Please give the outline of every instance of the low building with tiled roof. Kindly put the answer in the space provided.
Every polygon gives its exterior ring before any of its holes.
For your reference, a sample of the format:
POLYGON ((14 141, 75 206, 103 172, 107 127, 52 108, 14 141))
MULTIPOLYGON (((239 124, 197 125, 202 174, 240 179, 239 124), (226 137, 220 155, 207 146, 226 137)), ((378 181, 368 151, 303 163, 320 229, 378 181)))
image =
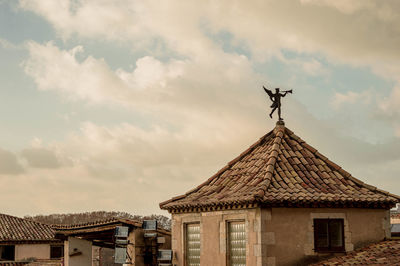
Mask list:
POLYGON ((114 265, 114 249, 118 246, 115 235, 117 227, 123 227, 127 228, 127 235, 126 239, 128 243, 126 247, 124 246, 127 259, 123 265, 134 265, 138 266, 151 265, 158 265, 157 250, 171 250, 171 232, 156 226, 155 230, 147 231, 143 228, 143 222, 137 220, 121 218, 112 218, 110 219, 102 220, 85 223, 69 225, 55 225, 51 226, 56 230, 56 237, 65 241, 65 252, 70 255, 64 256, 64 266, 86 265, 90 261, 95 261, 102 265, 114 265), (72 251, 76 249, 83 254, 78 256, 72 251))
POLYGON ((33 260, 32 258, 45 260, 52 259, 59 259, 63 256, 62 252, 63 248, 63 242, 55 238, 55 230, 49 225, 40 223, 30 220, 4 214, 0 214, 0 265, 2 261, 23 261, 27 259, 33 260))
POLYGON ((274 130, 267 134, 205 182, 186 193, 161 203, 160 207, 172 213, 172 239, 173 249, 176 254, 174 263, 181 265, 246 265, 299 265, 325 253, 350 251, 367 243, 380 241, 390 236, 390 221, 389 210, 399 201, 400 197, 374 187, 357 179, 309 145, 285 126, 283 121, 279 121, 274 130))

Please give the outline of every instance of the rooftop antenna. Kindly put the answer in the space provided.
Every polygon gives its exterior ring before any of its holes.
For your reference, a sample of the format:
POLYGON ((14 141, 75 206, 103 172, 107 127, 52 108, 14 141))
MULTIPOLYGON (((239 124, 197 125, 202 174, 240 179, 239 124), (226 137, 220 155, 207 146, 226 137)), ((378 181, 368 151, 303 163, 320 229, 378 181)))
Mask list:
POLYGON ((279 88, 275 88, 275 93, 274 93, 270 90, 266 89, 263 85, 264 90, 269 96, 271 101, 273 102, 271 106, 270 106, 272 109, 271 113, 269 115, 271 119, 272 117, 273 112, 274 113, 276 109, 278 109, 278 113, 279 121, 283 121, 283 119, 281 116, 281 98, 286 96, 287 93, 293 93, 293 90, 282 91, 282 93, 281 93, 279 88))

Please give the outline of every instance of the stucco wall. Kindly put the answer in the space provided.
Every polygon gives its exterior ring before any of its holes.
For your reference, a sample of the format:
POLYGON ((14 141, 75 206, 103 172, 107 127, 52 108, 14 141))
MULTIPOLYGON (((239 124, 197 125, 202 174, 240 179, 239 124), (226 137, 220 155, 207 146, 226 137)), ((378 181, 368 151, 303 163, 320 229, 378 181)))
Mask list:
POLYGON ((244 220, 246 224, 247 240, 247 265, 302 265, 319 258, 325 254, 315 254, 314 249, 313 218, 344 218, 345 242, 346 252, 373 242, 377 242, 390 237, 390 219, 388 210, 346 208, 348 209, 300 208, 273 208, 271 209, 256 209, 221 211, 197 213, 172 214, 172 248, 174 252, 173 265, 184 265, 185 252, 184 247, 184 228, 186 223, 200 222, 201 246, 201 265, 226 265, 226 222, 230 220, 244 220))
POLYGON ((68 241, 64 241, 64 255, 65 265, 68 266, 75 266, 92 265, 92 243, 89 241, 76 238, 72 237, 68 237, 68 241), (81 252, 80 254, 74 255, 75 251, 81 252))
POLYGON ((318 254, 313 251, 314 245, 313 218, 344 218, 344 223, 345 247, 346 251, 351 251, 354 249, 373 242, 382 241, 385 237, 390 238, 390 224, 389 211, 376 209, 361 209, 353 208, 342 209, 296 208, 273 208, 261 210, 266 218, 262 220, 262 225, 265 229, 265 233, 263 236, 263 243, 266 243, 266 250, 267 260, 269 265, 301 265, 317 259, 325 254, 318 254))
POLYGON ((22 260, 27 258, 48 259, 50 258, 50 244, 17 244, 19 245, 15 245, 15 260, 22 260))
POLYGON ((172 214, 172 247, 174 255, 173 265, 180 265, 184 266, 185 251, 184 250, 184 225, 188 223, 200 222, 201 252, 201 265, 217 265, 222 266, 226 265, 226 225, 228 221, 242 220, 245 221, 247 239, 246 254, 246 265, 264 265, 262 260, 261 235, 261 230, 260 226, 261 220, 261 209, 248 209, 246 210, 239 210, 219 211, 198 213, 176 214, 172 214))

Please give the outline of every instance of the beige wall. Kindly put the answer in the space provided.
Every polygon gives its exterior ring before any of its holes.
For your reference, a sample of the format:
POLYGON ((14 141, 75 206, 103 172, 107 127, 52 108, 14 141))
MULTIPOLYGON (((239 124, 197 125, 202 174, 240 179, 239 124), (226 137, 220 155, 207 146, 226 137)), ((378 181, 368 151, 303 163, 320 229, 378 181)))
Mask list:
POLYGON ((64 241, 64 256, 65 266, 77 266, 92 265, 92 243, 89 241, 84 240, 72 237, 68 237, 68 241, 64 241), (72 256, 70 255, 74 252, 74 248, 75 249, 81 252, 82 254, 72 256))
POLYGON ((15 245, 15 260, 21 260, 29 258, 45 259, 49 259, 50 257, 50 244, 17 244, 19 245, 15 245))
POLYGON ((313 251, 314 245, 313 219, 318 218, 340 218, 344 219, 344 223, 345 247, 346 251, 350 251, 370 243, 380 241, 385 238, 390 238, 389 210, 348 208, 343 209, 305 208, 273 208, 271 209, 262 209, 263 217, 262 226, 265 231, 262 242, 265 244, 268 265, 307 265, 308 263, 319 259, 326 254, 318 254, 313 251))
POLYGON ((305 265, 309 262, 321 258, 321 254, 315 254, 314 249, 313 218, 344 218, 345 242, 346 252, 370 243, 383 240, 385 237, 390 238, 390 219, 388 210, 364 209, 349 208, 345 209, 301 208, 273 208, 271 209, 256 209, 221 211, 197 213, 177 214, 172 214, 172 248, 174 252, 174 265, 184 265, 184 223, 200 222, 201 240, 201 265, 226 265, 226 221, 240 219, 245 220, 247 233, 247 265, 305 265))
POLYGON ((219 211, 198 213, 176 214, 172 214, 172 247, 174 255, 173 265, 180 265, 184 266, 185 251, 184 250, 184 225, 188 223, 200 222, 201 248, 201 265, 217 265, 222 266, 226 265, 226 225, 228 221, 241 220, 245 221, 247 237, 247 242, 246 265, 264 265, 262 260, 261 237, 261 231, 260 227, 261 217, 261 209, 248 209, 246 210, 239 210, 219 211))

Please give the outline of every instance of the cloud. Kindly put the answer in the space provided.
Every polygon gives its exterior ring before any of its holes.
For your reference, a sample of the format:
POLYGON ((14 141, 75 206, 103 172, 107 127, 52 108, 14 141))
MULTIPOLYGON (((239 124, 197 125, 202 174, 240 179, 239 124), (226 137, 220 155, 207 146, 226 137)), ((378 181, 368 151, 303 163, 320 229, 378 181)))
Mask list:
POLYGON ((351 91, 347 91, 346 93, 335 93, 334 97, 331 103, 333 107, 337 109, 341 107, 344 104, 359 104, 357 103, 367 104, 371 102, 372 98, 371 92, 369 91, 364 91, 359 93, 351 91))
POLYGON ((166 63, 146 55, 135 62, 136 68, 130 72, 123 69, 111 70, 104 60, 89 56, 80 62, 76 57, 77 53, 84 48, 78 46, 70 50, 61 50, 50 42, 42 45, 32 41, 28 45, 30 56, 23 64, 25 72, 32 77, 40 90, 50 90, 59 92, 72 100, 82 100, 95 104, 111 104, 164 115, 173 113, 174 116, 184 117, 199 115, 203 117, 209 112, 218 110, 226 114, 239 108, 247 108, 246 112, 253 112, 257 109, 262 108, 262 103, 254 93, 247 93, 245 88, 259 87, 263 78, 254 72, 248 58, 242 55, 222 53, 222 51, 216 52, 217 56, 211 62, 200 59, 184 60, 171 59, 166 63), (194 113, 182 113, 180 108, 190 108, 194 113), (209 70, 212 63, 212 71, 209 70))
POLYGON ((5 39, 1 38, 0 39, 0 47, 4 48, 5 49, 13 50, 18 49, 23 49, 23 47, 19 45, 16 45, 5 39))
MULTIPOLYGON (((330 63, 349 64, 355 67, 367 67, 377 75, 400 83, 399 51, 400 43, 400 4, 395 1, 331 1, 317 0, 248 2, 238 1, 234 2, 202 3, 171 1, 161 4, 157 1, 111 1, 84 0, 78 1, 20 0, 20 7, 33 12, 45 18, 63 38, 68 39, 76 35, 80 38, 96 38, 132 44, 133 49, 141 49, 149 53, 156 53, 157 42, 161 42, 165 48, 163 52, 172 52, 185 58, 192 63, 207 65, 208 69, 219 65, 219 61, 226 66, 241 58, 222 52, 222 44, 209 37, 221 32, 229 32, 232 36, 232 42, 244 44, 251 53, 250 62, 263 61, 273 56, 285 61, 284 51, 288 51, 300 54, 317 55, 325 57, 330 63), (228 55, 233 58, 227 60, 228 55)), ((104 82, 110 87, 109 91, 114 90, 112 99, 118 97, 122 100, 131 96, 116 89, 124 85, 120 78, 109 74, 110 70, 100 61, 88 56, 83 67, 88 71, 94 70, 104 72, 104 82)), ((327 72, 316 59, 293 61, 309 75, 323 75, 327 72)), ((88 80, 88 88, 80 90, 78 97, 104 102, 106 98, 96 95, 94 87, 98 86, 98 80, 88 80)), ((150 62, 149 57, 146 63, 153 67, 155 76, 160 75, 157 63, 166 68, 177 66, 167 66, 163 63, 150 62)), ((138 65, 137 74, 143 79, 135 78, 137 86, 143 86, 147 76, 139 73, 142 67, 138 65)), ((76 63, 71 51, 63 51, 65 60, 69 58, 72 70, 76 63)), ((178 59, 178 65, 187 63, 178 59)), ((65 84, 72 88, 76 84, 65 84)), ((164 75, 169 71, 161 70, 164 75)), ((42 82, 42 87, 49 85, 42 82)), ((163 79, 154 82, 163 82, 163 79)))
POLYGON ((396 120, 400 119, 400 84, 396 86, 395 86, 391 94, 387 97, 381 100, 379 106, 382 112, 392 119, 396 119, 396 120))
POLYGON ((398 48, 400 40, 394 33, 398 31, 397 25, 400 20, 398 14, 399 6, 398 2, 354 1, 288 1, 251 3, 238 1, 237 2, 201 3, 188 2, 183 5, 180 1, 171 1, 162 5, 157 1, 138 2, 134 1, 98 1, 90 0, 74 2, 66 0, 61 1, 41 0, 32 1, 20 0, 21 8, 32 11, 42 16, 50 22, 61 35, 67 38, 74 33, 86 38, 102 37, 113 40, 137 41, 161 37, 169 47, 181 53, 194 56, 194 52, 208 50, 212 45, 205 36, 202 27, 206 26, 207 30, 216 32, 223 30, 230 32, 237 39, 244 40, 255 53, 263 54, 286 49, 302 52, 323 52, 346 61, 369 61, 370 58, 382 60, 399 57, 398 48))
MULTIPOLYGON (((174 2, 81 1, 21 0, 21 8, 32 11, 48 20, 64 40, 88 38, 103 41, 128 43, 134 49, 144 49, 146 55, 133 62, 134 69, 111 69, 104 59, 91 56, 82 57, 83 45, 66 50, 51 43, 28 42, 29 57, 23 64, 25 72, 32 78, 40 90, 60 93, 72 101, 123 107, 147 115, 149 126, 144 128, 136 124, 124 123, 106 126, 90 122, 83 123, 80 129, 69 133, 66 139, 27 148, 19 154, 28 162, 26 173, 13 183, 9 175, 0 180, 0 187, 9 186, 3 197, 14 201, 22 206, 21 213, 40 212, 76 211, 94 209, 119 209, 144 213, 159 212, 157 203, 188 190, 205 180, 260 137, 273 128, 273 122, 266 120, 268 100, 260 88, 268 80, 254 70, 254 64, 274 56, 312 76, 325 75, 329 73, 319 59, 288 59, 284 54, 289 51, 304 55, 316 54, 324 56, 330 61, 369 67, 387 79, 395 79, 398 72, 399 47, 400 41, 396 36, 398 21, 395 12, 377 14, 366 4, 359 2, 353 5, 341 2, 333 6, 326 2, 307 1, 243 2, 174 2), (222 30, 232 34, 233 42, 245 44, 249 49, 249 55, 224 51, 220 43, 211 37, 222 30), (161 42, 169 52, 161 59, 156 56, 155 42, 161 42), (25 193, 23 187, 35 188, 25 193), (69 164, 63 163, 62 158, 70 160, 69 164)), ((329 121, 316 120, 298 101, 289 99, 284 113, 288 127, 352 173, 363 168, 357 176, 367 182, 382 174, 381 170, 387 165, 394 167, 399 160, 399 141, 393 140, 375 145, 362 140, 342 136, 329 121)), ((368 94, 348 92, 336 94, 333 104, 340 106, 368 100, 368 94)), ((387 114, 397 109, 397 103, 390 99, 382 101, 382 108, 387 114)), ((393 185, 395 172, 385 171, 393 185)), ((11 207, 4 203, 0 208, 12 211, 11 207)), ((394 192, 397 188, 390 189, 387 183, 384 188, 394 192)))
POLYGON ((33 78, 39 90, 56 90, 73 99, 84 99, 93 102, 98 103, 114 99, 116 101, 120 101, 125 96, 118 92, 118 88, 124 86, 121 80, 113 74, 107 65, 103 60, 98 60, 90 56, 81 63, 75 57, 83 48, 79 46, 67 51, 58 49, 51 41, 44 45, 33 42, 29 42, 27 46, 31 57, 24 64, 25 72, 33 78), (90 75, 90 73, 96 73, 96 75, 90 75))
POLYGON ((24 168, 23 167, 18 160, 17 156, 13 153, 9 151, 0 148, 0 174, 3 175, 15 175, 20 174, 24 172, 24 168))
POLYGON ((58 159, 55 153, 52 151, 48 149, 42 148, 29 148, 22 150, 21 155, 21 156, 26 159, 28 163, 31 167, 40 168, 57 168, 61 166, 61 164, 58 159))

